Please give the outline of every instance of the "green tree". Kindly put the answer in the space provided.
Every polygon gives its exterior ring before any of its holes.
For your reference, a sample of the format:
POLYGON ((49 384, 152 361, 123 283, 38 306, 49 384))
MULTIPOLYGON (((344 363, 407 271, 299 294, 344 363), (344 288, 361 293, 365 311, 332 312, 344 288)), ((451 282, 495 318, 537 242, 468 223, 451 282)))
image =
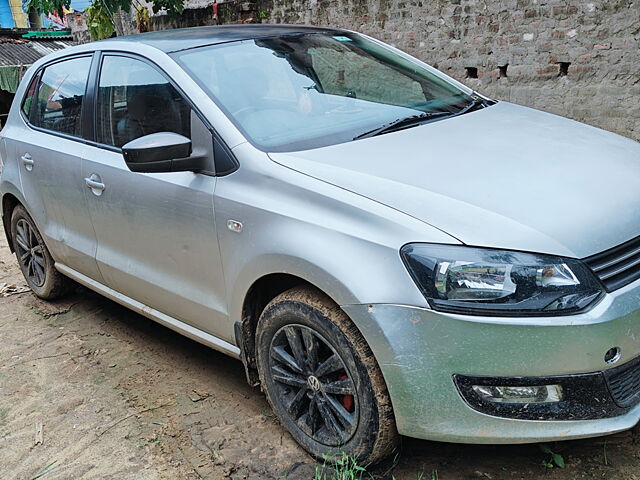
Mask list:
POLYGON ((65 8, 68 9, 70 5, 70 0, 28 0, 25 5, 27 11, 35 10, 38 14, 49 13, 56 13, 62 18, 65 8))
MULTIPOLYGON (((97 40, 107 38, 119 32, 116 26, 115 15, 120 11, 130 12, 132 7, 138 10, 145 7, 137 0, 93 0, 92 5, 85 10, 87 18, 87 22, 90 33, 93 40, 97 40)), ((64 10, 69 8, 71 0, 27 0, 26 4, 27 10, 36 10, 38 14, 47 13, 57 13, 61 18, 64 13, 64 10)), ((182 13, 184 8, 183 4, 183 0, 153 0, 152 7, 154 14, 164 9, 169 14, 173 15, 182 13)))

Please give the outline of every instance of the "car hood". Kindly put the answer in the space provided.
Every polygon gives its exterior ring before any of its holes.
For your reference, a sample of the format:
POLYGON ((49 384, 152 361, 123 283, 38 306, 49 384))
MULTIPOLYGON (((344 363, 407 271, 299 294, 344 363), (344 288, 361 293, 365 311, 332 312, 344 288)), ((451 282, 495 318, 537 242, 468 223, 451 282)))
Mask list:
POLYGON ((494 106, 463 115, 380 136, 301 152, 268 154, 277 163, 369 198, 419 219, 470 245, 540 252, 582 258, 602 251, 640 235, 640 144, 620 136, 554 115, 500 101, 494 106))

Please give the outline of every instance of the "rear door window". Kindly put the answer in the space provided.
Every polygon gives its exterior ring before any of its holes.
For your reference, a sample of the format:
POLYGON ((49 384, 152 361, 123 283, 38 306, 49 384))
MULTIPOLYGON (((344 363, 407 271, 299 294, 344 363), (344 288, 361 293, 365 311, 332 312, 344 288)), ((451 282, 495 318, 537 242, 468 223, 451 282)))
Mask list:
POLYGON ((103 58, 99 82, 97 106, 97 141, 103 144, 119 147, 134 139, 157 132, 174 132, 190 138, 191 107, 188 103, 162 73, 148 63, 131 57, 108 55, 103 58))
POLYGON ((82 125, 81 114, 91 62, 91 56, 74 58, 58 62, 47 67, 42 71, 35 96, 36 104, 32 106, 33 99, 25 99, 25 107, 28 103, 30 123, 37 127, 77 137, 82 137, 82 125))

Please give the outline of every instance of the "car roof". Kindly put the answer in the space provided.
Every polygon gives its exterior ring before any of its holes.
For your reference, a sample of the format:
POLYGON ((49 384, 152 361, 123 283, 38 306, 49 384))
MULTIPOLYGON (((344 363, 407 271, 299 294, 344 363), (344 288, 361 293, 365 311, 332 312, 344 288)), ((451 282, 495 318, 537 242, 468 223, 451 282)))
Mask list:
POLYGON ((292 25, 250 24, 244 25, 229 25, 197 27, 156 31, 140 34, 122 36, 100 41, 101 44, 124 41, 144 43, 168 53, 197 47, 235 41, 269 37, 275 37, 300 34, 319 33, 346 33, 342 30, 312 26, 292 25))

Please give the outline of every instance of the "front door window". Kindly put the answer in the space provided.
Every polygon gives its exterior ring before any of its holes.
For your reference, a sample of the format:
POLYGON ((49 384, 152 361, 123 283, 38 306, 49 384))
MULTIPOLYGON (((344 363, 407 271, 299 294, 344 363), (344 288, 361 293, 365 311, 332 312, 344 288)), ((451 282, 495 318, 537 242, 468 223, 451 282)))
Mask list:
POLYGON ((98 91, 97 112, 97 141, 103 144, 119 147, 136 138, 158 132, 174 132, 190 138, 190 127, 191 109, 189 105, 171 83, 155 68, 143 61, 123 56, 108 55, 104 57, 102 65, 98 91))

